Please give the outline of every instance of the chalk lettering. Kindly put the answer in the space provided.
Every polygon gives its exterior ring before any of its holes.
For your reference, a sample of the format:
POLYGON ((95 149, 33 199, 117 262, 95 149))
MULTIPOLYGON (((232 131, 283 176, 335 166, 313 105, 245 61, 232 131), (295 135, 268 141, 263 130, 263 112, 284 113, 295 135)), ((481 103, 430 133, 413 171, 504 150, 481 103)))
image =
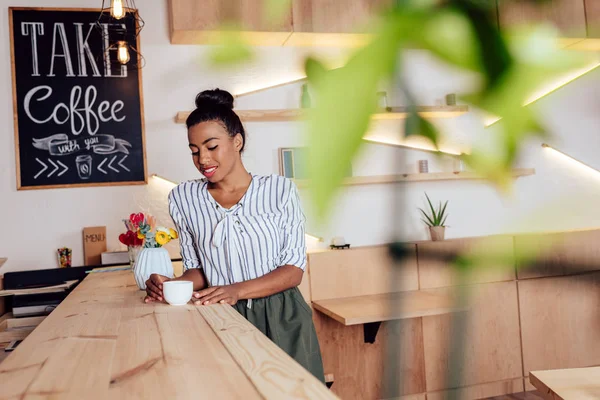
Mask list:
POLYGON ((57 148, 59 152, 59 154, 70 154, 79 150, 80 148, 79 144, 75 141, 69 141, 68 143, 63 145, 57 146, 57 148))
POLYGON ((64 58, 64 60, 67 72, 66 77, 74 77, 75 75, 73 69, 70 52, 69 49, 65 30, 64 23, 54 23, 54 29, 51 62, 49 74, 46 76, 51 77, 55 76, 54 71, 54 62, 56 57, 60 57, 64 58), (63 54, 58 54, 56 51, 57 35, 60 39, 63 50, 63 54))
POLYGON ((127 29, 125 24, 109 24, 103 23, 101 25, 103 30, 104 46, 104 55, 105 77, 127 77, 127 69, 125 65, 121 65, 121 75, 112 75, 110 55, 111 50, 116 52, 117 48, 114 46, 111 48, 109 40, 109 25, 113 25, 118 26, 125 30, 127 29))
POLYGON ((33 71, 31 76, 40 76, 39 69, 38 53, 37 40, 37 35, 44 35, 44 24, 40 22, 21 22, 21 33, 24 37, 29 35, 31 38, 32 54, 32 69, 33 71))
POLYGON ((78 76, 83 77, 87 77, 87 65, 85 59, 86 55, 90 63, 94 77, 100 77, 101 75, 92 52, 89 45, 88 40, 91 32, 94 28, 95 23, 89 23, 90 27, 89 28, 85 40, 83 36, 83 23, 74 23, 76 30, 77 45, 78 57, 78 76))
POLYGON ((95 135, 99 129, 99 120, 106 122, 113 120, 120 123, 126 119, 126 115, 120 114, 124 107, 124 102, 120 100, 115 101, 111 106, 109 101, 102 101, 94 112, 94 106, 97 96, 97 91, 94 86, 88 86, 85 91, 84 104, 80 107, 82 87, 78 86, 74 86, 71 91, 69 106, 61 102, 55 106, 51 115, 44 119, 40 119, 32 114, 31 109, 32 101, 41 102, 49 98, 52 94, 52 87, 45 85, 32 88, 26 95, 24 99, 24 107, 26 115, 34 122, 38 124, 44 124, 51 120, 60 125, 70 121, 72 134, 79 135, 85 127, 89 135, 95 135), (105 117, 105 113, 110 109, 110 115, 105 117), (66 113, 64 119, 61 119, 62 112, 66 113))
POLYGON ((86 138, 84 141, 85 145, 87 150, 90 150, 93 144, 98 144, 100 141, 98 137, 92 137, 90 138, 86 138))

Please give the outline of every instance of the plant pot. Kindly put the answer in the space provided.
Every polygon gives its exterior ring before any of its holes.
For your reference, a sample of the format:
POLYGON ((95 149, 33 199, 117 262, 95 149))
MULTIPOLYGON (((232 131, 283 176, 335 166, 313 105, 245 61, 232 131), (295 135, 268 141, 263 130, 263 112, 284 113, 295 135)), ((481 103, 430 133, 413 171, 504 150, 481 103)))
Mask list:
POLYGON ((145 282, 149 279, 150 275, 154 273, 166 276, 170 278, 174 277, 172 263, 168 251, 163 248, 143 248, 140 252, 135 263, 133 272, 137 285, 141 290, 145 290, 146 288, 145 282))
POLYGON ((432 226, 430 227, 429 228, 432 242, 433 241, 439 241, 444 240, 445 232, 445 227, 443 226, 432 226))

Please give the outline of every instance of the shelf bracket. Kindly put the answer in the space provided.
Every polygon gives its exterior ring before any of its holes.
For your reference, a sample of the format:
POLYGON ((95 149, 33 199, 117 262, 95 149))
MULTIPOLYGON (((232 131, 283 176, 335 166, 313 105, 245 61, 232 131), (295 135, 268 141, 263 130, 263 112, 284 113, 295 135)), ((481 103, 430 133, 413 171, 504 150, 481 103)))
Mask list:
POLYGON ((380 326, 382 322, 372 322, 370 323, 366 323, 363 325, 364 329, 364 342, 367 343, 374 343, 380 326))

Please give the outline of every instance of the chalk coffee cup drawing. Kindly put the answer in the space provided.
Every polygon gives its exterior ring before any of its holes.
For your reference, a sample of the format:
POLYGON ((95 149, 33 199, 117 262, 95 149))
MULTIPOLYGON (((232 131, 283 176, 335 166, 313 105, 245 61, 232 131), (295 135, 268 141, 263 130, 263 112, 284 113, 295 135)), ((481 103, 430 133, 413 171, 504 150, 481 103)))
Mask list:
POLYGON ((92 159, 91 155, 81 155, 76 157, 76 165, 79 178, 83 180, 91 178, 92 166, 92 159))
POLYGON ((189 281, 168 281, 163 283, 163 294, 166 301, 171 305, 184 305, 188 303, 192 297, 193 291, 193 282, 189 281))

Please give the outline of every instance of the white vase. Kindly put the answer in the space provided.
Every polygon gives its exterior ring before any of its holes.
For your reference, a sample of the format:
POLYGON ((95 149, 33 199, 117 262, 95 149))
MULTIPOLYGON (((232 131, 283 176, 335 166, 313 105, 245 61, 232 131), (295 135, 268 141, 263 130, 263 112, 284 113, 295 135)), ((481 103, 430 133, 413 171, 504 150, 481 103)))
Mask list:
POLYGON ((140 252, 135 263, 134 270, 134 274, 137 285, 141 290, 145 290, 146 288, 145 282, 149 279, 150 275, 154 273, 166 276, 170 278, 174 276, 172 264, 168 251, 163 248, 143 248, 140 252))

